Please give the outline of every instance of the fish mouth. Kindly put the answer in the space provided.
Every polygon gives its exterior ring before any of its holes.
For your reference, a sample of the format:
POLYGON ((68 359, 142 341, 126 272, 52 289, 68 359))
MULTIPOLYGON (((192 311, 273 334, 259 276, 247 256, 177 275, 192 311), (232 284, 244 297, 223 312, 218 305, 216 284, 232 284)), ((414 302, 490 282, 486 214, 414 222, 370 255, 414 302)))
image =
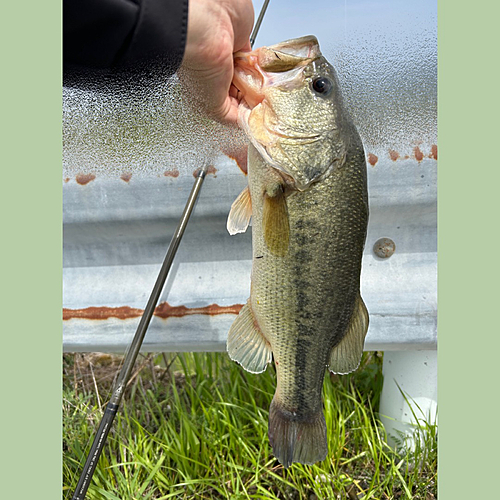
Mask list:
POLYGON ((238 52, 234 54, 234 67, 233 85, 238 89, 238 99, 241 103, 245 102, 251 110, 265 99, 263 89, 267 87, 282 84, 286 81, 290 81, 306 66, 321 55, 317 38, 311 35, 289 40, 267 47, 262 47, 250 52, 238 52))

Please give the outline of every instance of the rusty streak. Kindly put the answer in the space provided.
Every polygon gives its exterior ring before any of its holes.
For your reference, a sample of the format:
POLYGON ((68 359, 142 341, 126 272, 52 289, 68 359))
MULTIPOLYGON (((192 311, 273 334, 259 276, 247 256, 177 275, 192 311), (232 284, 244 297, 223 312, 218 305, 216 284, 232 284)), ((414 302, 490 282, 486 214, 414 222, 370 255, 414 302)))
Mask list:
POLYGON ((119 307, 90 307, 82 309, 73 309, 63 308, 63 321, 75 318, 90 319, 105 320, 112 317, 120 319, 125 319, 139 317, 143 314, 143 310, 126 306, 119 307))
MULTIPOLYGON (((94 320, 106 320, 110 318, 117 318, 122 320, 140 317, 145 310, 122 305, 121 307, 91 307, 80 309, 73 309, 63 308, 63 319, 64 321, 76 318, 94 320)), ((195 308, 189 308, 183 305, 179 306, 170 306, 167 301, 158 305, 155 310, 154 315, 164 319, 171 317, 180 317, 197 314, 214 316, 221 314, 238 314, 243 306, 243 304, 235 304, 228 306, 220 306, 216 304, 211 304, 207 306, 195 308)))
POLYGON ((414 152, 415 158, 418 162, 422 161, 422 160, 424 156, 419 147, 417 145, 414 149, 414 152))
MULTIPOLYGON (((428 156, 424 155, 419 146, 414 147, 413 152, 413 157, 419 162, 423 160, 424 156, 432 159, 437 160, 437 145, 433 144, 431 147, 431 150, 428 156)), ((407 154, 403 156, 397 151, 390 149, 389 148, 388 153, 390 159, 395 162, 398 160, 407 160, 411 157, 407 154)), ((379 159, 376 155, 372 153, 368 153, 367 158, 368 162, 371 166, 375 166, 379 159)))
POLYGON ((132 174, 130 173, 123 173, 120 177, 122 180, 128 183, 130 180, 132 176, 132 174))
POLYGON ((156 307, 154 315, 165 319, 169 317, 182 317, 187 315, 200 314, 208 315, 229 314, 238 314, 243 306, 242 304, 236 304, 229 306, 220 306, 216 304, 212 304, 207 306, 196 308, 188 308, 185 306, 170 306, 166 301, 156 307))
POLYGON ((400 156, 400 155, 397 151, 393 150, 389 150, 389 154, 390 158, 392 161, 396 161, 400 156))
POLYGON ((164 176, 169 177, 173 177, 175 178, 179 177, 179 171, 178 169, 174 169, 172 170, 168 170, 164 172, 164 176))
POLYGON ((374 154, 373 153, 369 153, 368 156, 368 161, 370 165, 375 166, 378 161, 378 157, 374 154))
POLYGON ((94 180, 97 177, 93 174, 78 174, 76 177, 76 182, 81 185, 85 185, 94 180))
MULTIPOLYGON (((213 166, 209 166, 207 170, 207 175, 211 174, 214 175, 215 178, 216 176, 217 169, 213 166)), ((197 178, 201 168, 197 168, 193 173, 193 177, 197 178)))

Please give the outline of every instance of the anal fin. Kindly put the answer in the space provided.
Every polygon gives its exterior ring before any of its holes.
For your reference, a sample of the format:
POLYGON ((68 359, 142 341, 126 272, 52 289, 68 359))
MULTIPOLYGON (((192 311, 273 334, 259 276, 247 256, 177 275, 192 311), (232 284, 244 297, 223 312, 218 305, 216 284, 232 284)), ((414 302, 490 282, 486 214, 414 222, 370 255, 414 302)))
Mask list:
POLYGON ((266 370, 267 364, 272 361, 272 352, 270 344, 264 337, 257 325, 254 319, 250 305, 247 303, 242 309, 230 328, 227 341, 227 349, 229 357, 240 364, 244 369, 252 373, 260 373, 266 370))
POLYGON ((233 203, 229 213, 226 227, 230 235, 232 235, 245 232, 249 224, 252 214, 252 206, 249 188, 248 185, 240 194, 233 203))
POLYGON ((368 328, 369 318, 368 312, 364 303, 359 293, 358 294, 354 309, 346 335, 344 337, 338 345, 334 347, 331 353, 328 365, 331 372, 339 374, 347 374, 357 369, 361 359, 366 333, 368 328))

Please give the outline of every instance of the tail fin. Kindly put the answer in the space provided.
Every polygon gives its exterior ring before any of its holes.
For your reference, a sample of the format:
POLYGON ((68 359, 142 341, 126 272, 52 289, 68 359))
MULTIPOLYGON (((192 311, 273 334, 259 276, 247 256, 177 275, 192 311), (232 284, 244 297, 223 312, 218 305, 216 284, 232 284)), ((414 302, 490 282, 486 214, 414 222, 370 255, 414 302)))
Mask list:
POLYGON ((272 446, 274 454, 286 469, 294 462, 311 465, 326 458, 328 450, 326 434, 326 425, 324 415, 322 410, 308 419, 300 418, 284 408, 273 398, 270 408, 269 419, 269 439, 272 446))

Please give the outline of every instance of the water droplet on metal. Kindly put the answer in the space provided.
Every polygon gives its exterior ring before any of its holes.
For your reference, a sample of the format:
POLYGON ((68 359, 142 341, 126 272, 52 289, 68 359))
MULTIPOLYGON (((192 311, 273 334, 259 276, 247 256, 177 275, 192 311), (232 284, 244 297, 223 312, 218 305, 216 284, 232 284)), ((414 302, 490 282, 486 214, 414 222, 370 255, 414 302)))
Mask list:
POLYGON ((377 240, 373 247, 373 251, 376 256, 380 258, 385 259, 391 257, 395 251, 396 247, 394 241, 389 238, 384 237, 377 240))

